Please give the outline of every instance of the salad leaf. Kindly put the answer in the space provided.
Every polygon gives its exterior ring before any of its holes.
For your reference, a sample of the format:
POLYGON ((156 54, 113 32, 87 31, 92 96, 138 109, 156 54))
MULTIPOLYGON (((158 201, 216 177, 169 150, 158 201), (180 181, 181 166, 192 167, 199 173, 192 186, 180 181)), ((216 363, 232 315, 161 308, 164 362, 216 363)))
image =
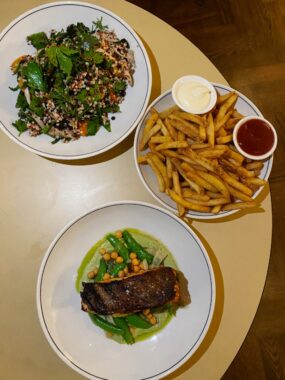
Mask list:
POLYGON ((60 69, 68 76, 70 76, 72 68, 72 60, 59 49, 57 51, 57 57, 60 69))
POLYGON ((101 19, 97 19, 94 23, 93 21, 94 28, 95 26, 95 31, 103 31, 109 28, 108 27, 107 25, 103 25, 103 17, 99 18, 101 19))
POLYGON ((21 91, 20 91, 17 98, 16 104, 16 108, 25 109, 29 106, 25 96, 23 92, 21 91))
POLYGON ((46 91, 46 86, 43 77, 42 69, 41 68, 36 62, 32 61, 30 61, 27 66, 23 68, 23 73, 27 80, 28 84, 29 87, 42 91, 46 91))
POLYGON ((114 83, 113 89, 115 93, 119 93, 124 90, 125 90, 127 86, 126 82, 122 81, 118 81, 114 83))
POLYGON ((20 134, 27 130, 27 126, 25 122, 19 119, 20 120, 17 120, 13 123, 12 124, 20 133, 20 134))
POLYGON ((28 42, 32 42, 31 43, 36 49, 40 49, 44 48, 48 45, 49 41, 47 36, 44 32, 40 32, 28 36, 27 39, 28 42))
POLYGON ((88 136, 95 135, 100 127, 100 122, 98 117, 94 117, 88 122, 87 133, 88 136))

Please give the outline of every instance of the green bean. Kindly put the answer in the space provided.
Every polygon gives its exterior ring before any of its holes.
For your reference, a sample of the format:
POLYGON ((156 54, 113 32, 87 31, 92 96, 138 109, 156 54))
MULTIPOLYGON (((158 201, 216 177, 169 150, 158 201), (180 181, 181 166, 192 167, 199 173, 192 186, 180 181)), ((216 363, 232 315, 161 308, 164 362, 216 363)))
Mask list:
POLYGON ((107 266, 105 261, 102 257, 100 260, 100 262, 98 272, 95 278, 95 281, 102 281, 103 279, 103 277, 107 270, 107 266))
POLYGON ((123 335, 124 333, 124 329, 107 321, 103 318, 95 314, 88 313, 93 322, 99 327, 108 332, 118 335, 123 335))
POLYGON ((153 255, 152 255, 145 250, 133 237, 127 230, 124 230, 123 233, 123 238, 128 248, 131 252, 135 252, 140 260, 143 261, 145 258, 147 262, 149 264, 151 264, 153 260, 153 255))
POLYGON ((129 252, 127 248, 122 241, 118 239, 115 235, 111 234, 108 234, 106 237, 107 239, 118 253, 124 260, 126 262, 128 262, 129 258, 129 252))
POLYGON ((124 269, 126 267, 126 263, 115 263, 113 267, 109 270, 109 274, 115 277, 118 275, 119 271, 124 269))
POLYGON ((125 317, 128 324, 135 327, 143 329, 147 329, 153 326, 152 325, 152 324, 144 318, 142 317, 138 314, 130 314, 132 315, 128 315, 125 317))
POLYGON ((129 327, 124 317, 113 317, 113 319, 116 325, 123 330, 123 334, 122 335, 124 339, 127 344, 131 344, 135 343, 134 338, 129 329, 129 327))

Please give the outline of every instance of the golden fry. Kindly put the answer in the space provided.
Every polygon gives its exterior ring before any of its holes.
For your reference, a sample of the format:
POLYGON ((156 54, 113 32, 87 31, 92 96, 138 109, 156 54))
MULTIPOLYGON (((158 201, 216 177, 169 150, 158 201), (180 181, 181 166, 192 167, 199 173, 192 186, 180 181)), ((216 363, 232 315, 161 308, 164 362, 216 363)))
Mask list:
POLYGON ((171 149, 184 148, 188 147, 188 142, 186 141, 171 141, 173 142, 169 142, 163 143, 158 145, 155 149, 157 151, 168 149, 171 149))
POLYGON ((225 205, 222 207, 223 211, 227 211, 241 209, 256 207, 257 205, 258 204, 254 201, 249 201, 251 202, 238 202, 232 203, 225 205))
POLYGON ((216 138, 216 140, 217 144, 225 144, 231 142, 233 140, 233 136, 234 135, 230 134, 229 135, 221 137, 216 138))
POLYGON ((162 112, 159 113, 159 116, 162 120, 166 119, 169 115, 175 112, 180 110, 178 106, 176 105, 175 105, 171 107, 162 112))
POLYGON ((223 95, 218 94, 217 101, 217 103, 215 104, 220 105, 226 101, 235 93, 233 92, 229 92, 223 95))
POLYGON ((164 123, 168 131, 170 136, 171 136, 173 140, 180 140, 177 135, 177 131, 172 125, 169 119, 167 117, 164 121, 164 123))
MULTIPOLYGON (((180 196, 182 195, 181 192, 181 188, 179 179, 179 175, 177 171, 173 171, 173 178, 172 176, 173 183, 173 187, 175 192, 180 196)), ((183 216, 185 213, 185 207, 178 203, 177 202, 177 207, 179 216, 183 216)))
MULTIPOLYGON (((151 137, 157 133, 161 128, 162 127, 158 124, 155 124, 154 126, 153 124, 151 128, 147 130, 147 132, 143 134, 143 136, 139 145, 139 150, 142 151, 144 150, 147 144, 151 137)), ((156 115, 157 114, 153 114, 152 116, 156 115)))
POLYGON ((178 116, 180 118, 191 122, 200 125, 204 123, 204 122, 202 117, 194 114, 188 113, 181 111, 179 112, 174 112, 174 115, 178 116))
POLYGON ((167 142, 173 141, 171 137, 169 136, 153 136, 150 138, 150 142, 153 143, 157 144, 167 142))
POLYGON ((192 189, 186 188, 185 190, 185 187, 182 191, 182 194, 183 198, 191 198, 197 200, 203 201, 207 201, 211 199, 210 198, 208 195, 204 194, 198 194, 191 190, 192 189))
POLYGON ((152 159, 152 157, 148 157, 147 160, 148 163, 152 169, 154 173, 155 174, 158 181, 159 190, 160 192, 164 192, 165 190, 165 184, 162 176, 159 170, 155 164, 152 159))
POLYGON ((162 161, 157 155, 150 153, 149 152, 148 156, 151 160, 156 166, 161 174, 162 175, 165 186, 167 189, 169 186, 169 179, 167 175, 167 171, 166 167, 162 161))
POLYGON ((233 108, 235 103, 236 103, 238 96, 235 92, 233 93, 232 93, 230 97, 223 103, 219 109, 219 110, 215 119, 215 124, 217 124, 225 115, 229 110, 233 108))
POLYGON ((226 182, 231 186, 239 190, 245 194, 249 196, 252 196, 253 191, 251 189, 240 182, 227 173, 220 167, 218 167, 217 170, 217 174, 226 182))
POLYGON ((211 213, 216 214, 217 214, 221 211, 222 207, 222 205, 218 205, 214 206, 211 210, 211 213))
POLYGON ((229 201, 230 201, 230 195, 229 191, 227 187, 221 179, 212 174, 199 171, 199 175, 207 181, 212 184, 213 187, 219 192, 223 195, 223 197, 229 201))
POLYGON ((139 164, 147 164, 147 155, 143 156, 139 156, 138 155, 137 160, 139 164))
POLYGON ((173 157, 172 162, 176 168, 178 172, 179 172, 186 182, 188 182, 190 186, 196 193, 200 194, 202 191, 201 187, 195 182, 190 178, 187 175, 186 171, 182 168, 179 160, 173 157))
POLYGON ((211 146, 213 146, 215 145, 215 131, 213 117, 211 112, 208 116, 208 118, 207 131, 206 129, 208 142, 211 146))
POLYGON ((210 207, 208 206, 204 206, 195 204, 191 202, 187 201, 180 196, 174 191, 170 189, 168 189, 167 192, 173 200, 175 202, 181 205, 187 209, 202 212, 208 212, 210 211, 210 207))

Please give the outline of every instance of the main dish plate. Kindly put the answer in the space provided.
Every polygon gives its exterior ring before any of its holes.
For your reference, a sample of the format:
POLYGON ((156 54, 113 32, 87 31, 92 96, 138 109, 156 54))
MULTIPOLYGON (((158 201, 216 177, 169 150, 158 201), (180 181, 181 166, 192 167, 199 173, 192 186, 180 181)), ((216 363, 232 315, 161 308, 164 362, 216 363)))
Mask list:
POLYGON ((12 140, 30 151, 46 157, 65 160, 72 159, 80 159, 100 154, 112 148, 126 138, 137 125, 148 104, 152 82, 151 67, 147 53, 139 37, 127 23, 115 14, 101 7, 92 4, 77 2, 59 2, 44 5, 34 8, 20 16, 7 26, 0 35, 1 72, 0 77, 0 125, 2 129, 12 140), (27 44, 26 37, 34 33, 45 32, 48 36, 52 29, 59 31, 71 24, 82 23, 91 29, 93 23, 102 18, 103 25, 108 25, 109 30, 114 30, 119 39, 124 39, 128 41, 130 48, 134 53, 135 64, 134 83, 133 87, 128 86, 125 98, 120 107, 121 112, 115 114, 115 120, 111 120, 111 132, 107 132, 104 128, 100 128, 95 136, 82 137, 69 143, 64 143, 60 141, 56 144, 51 144, 52 139, 49 135, 42 134, 36 137, 31 137, 27 131, 20 135, 16 128, 11 124, 16 121, 18 111, 15 106, 17 97, 17 93, 8 88, 16 86, 16 78, 12 74, 10 67, 12 62, 19 56, 28 54, 35 55, 35 48, 27 44))
POLYGON ((158 379, 175 370, 191 357, 203 340, 211 323, 215 301, 215 280, 210 260, 204 247, 194 232, 182 221, 171 213, 153 205, 140 202, 126 201, 103 205, 84 214, 66 226, 53 241, 44 258, 39 273, 37 287, 37 305, 40 322, 45 335, 51 346, 63 361, 76 371, 90 379, 133 380, 138 379, 158 379), (140 341, 132 345, 122 344, 107 338, 102 330, 92 324, 87 314, 81 311, 80 298, 75 286, 78 267, 88 250, 109 231, 114 231, 126 227, 131 227, 144 231, 160 240, 172 253, 178 267, 183 273, 188 282, 188 288, 191 298, 191 304, 177 310, 176 316, 160 331, 146 340, 140 341))
MULTIPOLYGON (((168 90, 152 102, 149 106, 141 122, 136 130, 134 148, 135 162, 139 176, 142 182, 151 195, 166 208, 176 213, 177 213, 177 204, 164 192, 160 192, 156 176, 149 165, 141 164, 138 163, 138 157, 145 154, 150 151, 148 150, 141 152, 140 153, 139 146, 147 120, 151 117, 151 109, 155 108, 158 112, 162 112, 174 106, 175 104, 172 97, 171 90, 168 90)), ((216 90, 222 95, 226 94, 233 91, 239 96, 235 106, 238 112, 245 116, 262 116, 260 110, 244 95, 228 86, 214 83, 213 84, 216 90)), ((196 219, 202 219, 206 220, 226 217, 239 211, 240 210, 221 211, 216 214, 205 212, 200 212, 191 210, 186 213, 186 216, 196 219)), ((268 180, 272 168, 273 158, 272 156, 263 162, 263 167, 259 175, 259 179, 268 180)), ((263 185, 253 194, 252 198, 255 199, 259 195, 263 188, 263 185)))

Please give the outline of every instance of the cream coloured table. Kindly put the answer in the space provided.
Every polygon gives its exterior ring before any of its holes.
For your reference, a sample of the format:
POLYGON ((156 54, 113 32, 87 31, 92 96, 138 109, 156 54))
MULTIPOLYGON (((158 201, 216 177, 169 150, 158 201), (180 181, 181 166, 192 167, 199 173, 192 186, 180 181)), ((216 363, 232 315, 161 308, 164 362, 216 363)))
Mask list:
MULTIPOLYGON (((26 151, 11 141, 1 131, 0 136, 0 176, 1 180, 0 227, 1 244, 0 269, 1 312, 0 317, 0 373, 2 379, 11 380, 18 378, 25 380, 51 379, 58 380, 82 378, 61 361, 49 346, 41 330, 37 316, 35 300, 36 279, 40 263, 47 248, 58 231, 76 216, 102 203, 124 199, 139 200, 155 203, 143 187, 136 172, 133 160, 133 135, 113 150, 96 158, 75 162, 58 162, 46 159, 26 151)), ((192 226, 206 245, 214 268, 217 284, 217 301, 212 325, 202 345, 190 360, 167 378, 201 380, 219 379, 233 360, 247 333, 255 314, 264 285, 270 255, 271 233, 271 204, 268 186, 260 196, 263 211, 258 213, 252 212, 212 222, 193 221, 192 226)), ((225 79, 201 52, 179 33, 157 18, 137 7, 121 0, 97 0, 96 4, 106 7, 124 18, 142 38, 150 57, 154 76, 152 99, 171 86, 176 78, 189 73, 203 76, 212 81, 226 84, 225 79), (176 57, 183 57, 179 64, 176 57)), ((9 0, 0 4, 0 29, 4 28, 10 21, 23 12, 47 1, 31 0, 9 0)))

